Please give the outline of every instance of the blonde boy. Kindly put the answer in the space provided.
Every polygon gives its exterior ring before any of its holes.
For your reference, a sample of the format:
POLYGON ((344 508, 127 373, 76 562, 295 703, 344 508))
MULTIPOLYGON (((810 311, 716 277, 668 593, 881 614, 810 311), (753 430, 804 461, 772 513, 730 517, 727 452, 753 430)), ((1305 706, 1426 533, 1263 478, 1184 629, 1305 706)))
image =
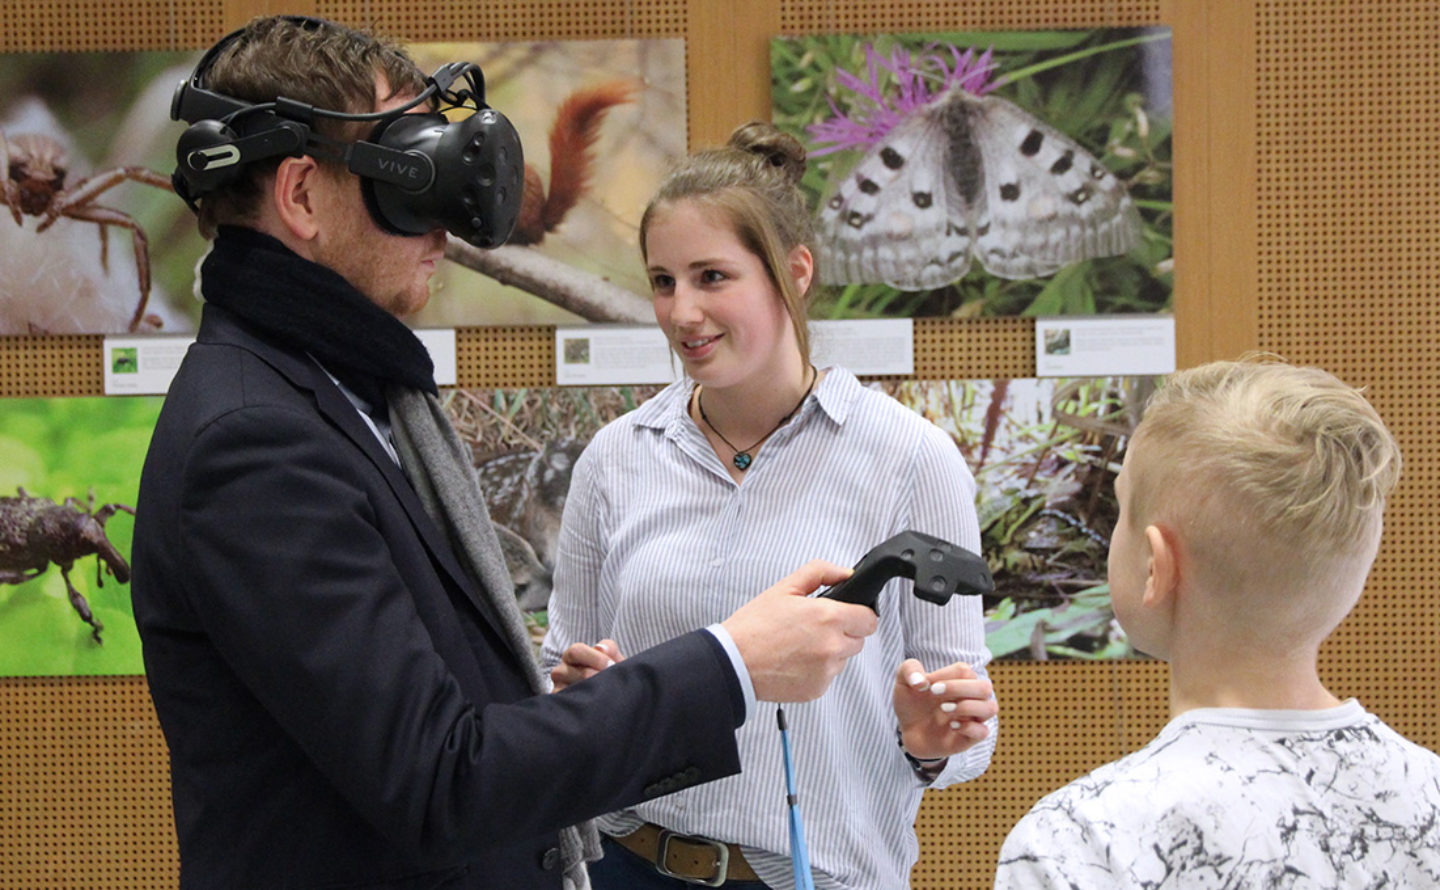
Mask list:
POLYGON ((1377 413, 1358 392, 1322 370, 1261 362, 1219 362, 1175 374, 1156 395, 1134 435, 1115 486, 1120 509, 1108 559, 1114 611, 1137 648, 1171 663, 1171 721, 1149 745, 1042 798, 1011 832, 1000 853, 996 890, 1151 888, 1440 888, 1440 757, 1402 738, 1353 699, 1341 701, 1321 683, 1316 666, 1318 647, 1356 603, 1378 548, 1384 503, 1400 471, 1400 453, 1377 413))

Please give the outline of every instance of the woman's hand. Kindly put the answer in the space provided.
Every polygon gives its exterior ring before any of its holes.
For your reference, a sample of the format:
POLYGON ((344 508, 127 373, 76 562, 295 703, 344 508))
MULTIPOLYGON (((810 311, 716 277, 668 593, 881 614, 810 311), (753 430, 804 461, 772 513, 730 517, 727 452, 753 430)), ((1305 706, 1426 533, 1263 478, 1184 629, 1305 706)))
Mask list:
POLYGON ((988 736, 989 728, 985 722, 999 713, 990 681, 979 677, 969 665, 960 661, 928 674, 917 659, 907 659, 897 669, 893 695, 894 707, 904 749, 914 758, 922 760, 941 759, 967 750, 988 736))
POLYGON ((572 644, 561 656, 561 662, 552 669, 550 675, 553 685, 553 691, 558 692, 597 673, 602 670, 625 659, 614 640, 605 639, 592 646, 581 643, 572 644))

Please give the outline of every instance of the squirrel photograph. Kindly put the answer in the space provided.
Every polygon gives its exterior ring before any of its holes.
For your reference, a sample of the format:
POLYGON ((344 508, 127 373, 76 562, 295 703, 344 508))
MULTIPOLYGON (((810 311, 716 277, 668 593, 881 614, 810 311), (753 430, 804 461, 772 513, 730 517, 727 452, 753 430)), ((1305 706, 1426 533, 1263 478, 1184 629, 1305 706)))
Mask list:
MULTIPOLYGON (((573 324, 593 321, 632 322, 652 319, 649 285, 636 242, 643 207, 663 176, 688 150, 683 40, 659 39, 468 46, 463 51, 486 71, 486 102, 510 118, 520 137, 525 161, 524 194, 517 224, 504 246, 486 252, 453 245, 432 281, 432 300, 424 310, 406 321, 415 327, 529 324, 573 324)), ((417 61, 423 69, 438 46, 431 44, 416 50, 417 61)))
POLYGON ((588 191, 596 164, 595 149, 601 124, 612 107, 631 101, 639 89, 639 84, 626 80, 618 80, 574 91, 558 108, 548 135, 550 166, 550 184, 548 190, 535 166, 527 161, 525 168, 524 195, 515 229, 507 243, 514 245, 534 245, 542 242, 547 233, 553 232, 588 191))

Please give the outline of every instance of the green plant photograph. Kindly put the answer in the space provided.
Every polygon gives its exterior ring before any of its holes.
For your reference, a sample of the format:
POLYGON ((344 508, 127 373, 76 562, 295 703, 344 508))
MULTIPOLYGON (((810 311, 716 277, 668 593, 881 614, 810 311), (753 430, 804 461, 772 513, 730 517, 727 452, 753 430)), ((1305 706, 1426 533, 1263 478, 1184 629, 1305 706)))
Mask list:
POLYGON ((162 401, 160 397, 102 397, 94 398, 0 399, 0 676, 142 674, 143 666, 127 582, 133 526, 133 511, 142 464, 162 401), (81 616, 88 609, 93 623, 81 616))
POLYGON ((785 37, 771 41, 773 121, 807 146, 809 163, 802 184, 816 209, 821 279, 831 282, 811 310, 814 318, 1021 316, 1169 312, 1173 287, 1172 128, 1170 38, 1168 28, 1076 30, 785 37), (921 276, 928 263, 945 271, 921 276))
MULTIPOLYGON (((984 600, 988 645, 995 658, 1021 660, 1095 660, 1136 657, 1111 609, 1106 576, 1108 541, 1118 511, 1112 486, 1124 457, 1124 447, 1156 382, 1154 378, 1109 378, 921 381, 894 381, 870 383, 948 432, 976 478, 982 550, 996 582, 996 592, 984 600)), ((559 523, 575 460, 602 425, 637 407, 661 388, 647 387, 448 389, 441 398, 461 438, 469 444, 524 612, 528 614, 536 644, 544 635, 559 523)))

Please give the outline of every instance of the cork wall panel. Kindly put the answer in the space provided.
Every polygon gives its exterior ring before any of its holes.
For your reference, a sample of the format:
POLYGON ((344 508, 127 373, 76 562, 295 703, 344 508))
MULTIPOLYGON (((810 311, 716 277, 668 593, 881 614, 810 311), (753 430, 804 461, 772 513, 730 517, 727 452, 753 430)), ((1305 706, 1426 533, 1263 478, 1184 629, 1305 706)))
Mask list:
POLYGON ((977 320, 959 320, 939 318, 914 319, 914 377, 921 379, 988 379, 1029 377, 1035 374, 1034 321, 1027 318, 1004 318, 977 320))
POLYGON ((1257 8, 1257 299, 1259 346, 1294 361, 1326 367, 1366 391, 1400 442, 1405 460, 1400 486, 1388 507, 1382 551, 1361 604, 1330 641, 1324 653, 1324 674, 1339 693, 1357 695, 1401 731, 1434 748, 1440 741, 1434 707, 1440 684, 1440 600, 1433 592, 1437 568, 1435 494, 1440 488, 1440 449, 1436 435, 1440 377, 1440 282, 1436 275, 1440 252, 1440 66, 1434 55, 1440 24, 1432 2, 1373 3, 1271 1, 1257 8))
POLYGON ((1160 22, 1161 3, 1156 0, 1075 0, 983 0, 961 4, 916 0, 881 3, 858 0, 785 0, 781 5, 781 29, 785 33, 859 32, 907 31, 911 32, 989 29, 1028 29, 1156 24, 1160 22))
POLYGON ((1035 800, 1057 787, 1143 744, 1169 719, 1165 705, 1168 674, 1163 662, 1141 662, 1094 664, 998 663, 992 667, 992 679, 1002 706, 999 740, 991 767, 981 778, 941 791, 928 792, 916 823, 921 856, 911 875, 914 888, 990 888, 1000 841, 1035 800))
POLYGON ((19 397, 81 396, 102 394, 103 390, 102 337, 96 335, 0 336, 0 396, 19 397))
POLYGON ((3 0, 0 4, 0 52, 133 50, 178 50, 199 47, 212 42, 226 27, 227 3, 223 0, 179 0, 120 3, 113 0, 47 0, 43 3, 24 0, 3 0))
POLYGON ((571 2, 527 2, 520 0, 505 2, 444 2, 440 0, 419 0, 403 3, 366 0, 316 0, 315 14, 353 25, 371 25, 415 42, 468 40, 489 41, 570 40, 684 36, 687 17, 687 0, 575 0, 571 2))
POLYGON ((457 331, 457 366, 460 386, 525 387, 554 385, 554 328, 547 326, 511 326, 506 327, 468 328, 457 331))
MULTIPOLYGON (((0 873, 5 887, 26 890, 57 887, 142 888, 173 886, 177 874, 165 747, 142 678, 0 679, 0 873)), ((1014 662, 994 665, 991 674, 1004 705, 999 746, 991 769, 977 781, 927 795, 916 825, 922 854, 912 877, 915 888, 988 888, 1000 839, 1035 799, 1057 786, 1141 744, 1165 723, 1165 666, 1157 662, 1054 665, 1014 662)))
POLYGON ((0 680, 0 885, 15 890, 66 888, 156 888, 177 886, 178 868, 170 803, 167 753, 142 677, 50 678, 0 680))
MULTIPOLYGON (((1254 345, 1335 371, 1368 391, 1406 450, 1406 473, 1388 511, 1385 541, 1364 600, 1324 652, 1322 670, 1339 695, 1356 695, 1402 732, 1431 747, 1440 746, 1440 599, 1430 592, 1440 571, 1433 503, 1440 484, 1437 419, 1440 349, 1440 214, 1440 72, 1433 54, 1440 27, 1429 0, 1247 0, 1232 2, 1036 0, 871 0, 689 0, 442 3, 437 0, 309 0, 284 7, 384 29, 409 41, 570 39, 667 36, 686 37, 691 145, 714 143, 743 118, 768 115, 767 40, 774 34, 1167 24, 1176 33, 1177 201, 1177 324, 1183 364, 1235 355, 1254 345)), ((141 678, 0 679, 0 885, 20 888, 173 886, 177 875, 163 742, 141 678)), ((1000 746, 990 772, 975 782, 927 796, 917 824, 922 852, 912 880, 916 888, 987 888, 1003 834, 1039 795, 1147 741, 1168 717, 1163 663, 996 664, 992 669, 1003 708, 1000 746)), ((6 51, 194 48, 276 4, 263 0, 54 0, 44 3, 0 0, 0 47, 6 51)), ((917 378, 1016 377, 1034 374, 1033 321, 1026 319, 919 319, 914 337, 917 378)), ((0 396, 95 395, 102 390, 100 337, 0 337, 0 396)), ((457 335, 460 384, 470 386, 538 386, 553 383, 553 332, 549 327, 462 328, 457 335)))

